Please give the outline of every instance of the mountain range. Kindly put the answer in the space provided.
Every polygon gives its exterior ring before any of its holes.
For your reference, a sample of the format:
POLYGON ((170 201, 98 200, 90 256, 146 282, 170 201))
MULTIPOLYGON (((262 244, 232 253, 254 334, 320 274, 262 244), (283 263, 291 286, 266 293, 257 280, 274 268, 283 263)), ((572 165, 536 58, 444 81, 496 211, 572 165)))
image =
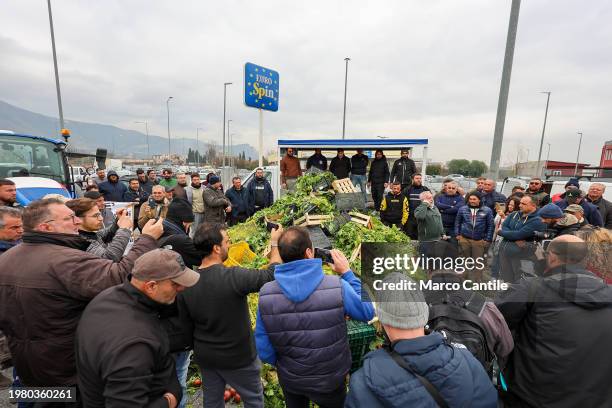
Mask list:
MULTIPOLYGON (((82 122, 65 119, 65 125, 70 131, 72 136, 69 140, 71 147, 81 150, 93 151, 97 148, 105 148, 111 156, 122 157, 147 158, 147 134, 137 131, 125 129, 110 125, 82 122)), ((23 109, 0 100, 0 129, 13 131, 17 133, 58 138, 58 119, 23 109)), ((157 135, 149 134, 149 146, 150 154, 168 154, 168 139, 157 135)), ((196 150, 196 140, 188 138, 172 138, 172 152, 186 152, 190 148, 196 150)), ((245 157, 258 158, 257 150, 247 144, 234 145, 233 151, 237 155, 244 152, 245 157)), ((199 147, 201 154, 206 151, 208 142, 200 140, 199 147)), ((220 151, 222 147, 215 145, 216 150, 220 151)))

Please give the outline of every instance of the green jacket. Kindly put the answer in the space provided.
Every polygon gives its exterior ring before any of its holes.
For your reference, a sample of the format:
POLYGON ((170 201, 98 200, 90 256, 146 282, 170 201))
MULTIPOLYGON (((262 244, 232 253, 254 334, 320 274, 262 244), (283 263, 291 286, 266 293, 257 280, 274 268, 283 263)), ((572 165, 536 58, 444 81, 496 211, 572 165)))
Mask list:
POLYGON ((159 185, 163 186, 164 187, 175 187, 177 184, 177 180, 176 178, 172 178, 169 180, 164 179, 166 178, 161 178, 159 181, 159 185))
POLYGON ((436 207, 430 208, 428 204, 423 202, 413 211, 418 224, 418 241, 432 241, 439 240, 444 234, 444 230, 441 215, 439 211, 436 207))

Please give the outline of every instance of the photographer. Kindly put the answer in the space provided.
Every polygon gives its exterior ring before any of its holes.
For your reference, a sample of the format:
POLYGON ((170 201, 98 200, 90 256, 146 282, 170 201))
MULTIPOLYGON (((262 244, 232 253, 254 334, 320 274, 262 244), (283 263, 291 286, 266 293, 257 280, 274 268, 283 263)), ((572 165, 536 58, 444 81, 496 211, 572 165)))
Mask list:
POLYGON ((165 218, 168 209, 169 201, 165 196, 165 188, 159 184, 152 187, 151 196, 148 201, 141 206, 138 221, 138 226, 142 229, 147 222, 152 219, 159 218, 157 217, 165 218))
POLYGON ((265 284, 260 292, 255 333, 257 350, 261 360, 277 366, 279 379, 288 408, 308 406, 310 400, 323 407, 342 407, 346 394, 345 378, 351 367, 351 355, 348 342, 345 314, 359 321, 369 321, 375 316, 372 304, 361 301, 361 282, 350 269, 348 260, 339 250, 331 250, 332 268, 338 276, 324 275, 322 268, 322 260, 314 258, 315 252, 307 229, 303 227, 289 227, 278 240, 279 253, 284 263, 276 267, 274 281, 265 284))

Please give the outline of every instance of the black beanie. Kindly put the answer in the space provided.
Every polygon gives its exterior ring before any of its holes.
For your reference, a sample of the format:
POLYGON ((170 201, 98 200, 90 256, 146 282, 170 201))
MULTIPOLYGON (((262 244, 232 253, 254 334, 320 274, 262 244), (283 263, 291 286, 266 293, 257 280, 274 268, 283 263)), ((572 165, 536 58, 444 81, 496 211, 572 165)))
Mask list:
POLYGON ((194 215, 192 210, 192 206, 187 200, 180 198, 176 198, 171 201, 166 216, 167 219, 176 222, 194 222, 194 215))

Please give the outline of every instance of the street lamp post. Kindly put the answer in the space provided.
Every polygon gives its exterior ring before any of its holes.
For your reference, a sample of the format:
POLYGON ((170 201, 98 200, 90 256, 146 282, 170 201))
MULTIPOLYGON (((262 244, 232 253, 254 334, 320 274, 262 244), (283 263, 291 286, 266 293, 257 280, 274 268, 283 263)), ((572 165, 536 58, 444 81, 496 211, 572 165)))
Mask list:
POLYGON ((536 176, 540 177, 541 176, 543 172, 541 168, 540 169, 542 151, 544 140, 545 131, 547 119, 547 115, 549 106, 549 102, 551 93, 550 91, 545 91, 540 93, 542 93, 548 94, 547 95, 547 100, 545 114, 544 121, 541 138, 539 149, 538 157, 537 172, 536 176))
POLYGON ((574 176, 577 177, 578 166, 580 154, 582 138, 583 133, 581 132, 577 132, 578 135, 580 135, 578 149, 577 155, 575 168, 575 172, 574 176))
POLYGON ((55 44, 54 31, 53 21, 52 16, 51 4, 50 0, 47 0, 48 6, 48 10, 50 27, 50 31, 52 46, 52 51, 54 66, 57 99, 58 104, 60 127, 62 131, 65 127, 60 88, 58 69, 56 50, 55 44))
POLYGON ((346 110, 347 92, 347 88, 348 68, 348 63, 351 59, 347 57, 346 59, 345 57, 345 79, 344 100, 343 118, 342 139, 345 139, 345 134, 346 114, 346 110))
POLYGON ((197 166, 200 167, 200 160, 199 143, 199 130, 205 130, 201 128, 197 128, 196 131, 196 152, 197 166))
POLYGON ((226 132, 225 134, 226 113, 226 102, 227 98, 226 96, 227 90, 227 86, 232 84, 231 82, 228 82, 224 83, 224 88, 223 109, 223 133, 222 154, 222 165, 224 168, 225 164, 225 138, 226 132))
POLYGON ((169 101, 174 97, 170 96, 169 96, 166 101, 167 107, 167 125, 168 145, 168 159, 171 163, 171 145, 170 126, 170 122, 169 105, 169 101))
POLYGON ((235 166, 235 157, 233 153, 233 139, 235 135, 236 134, 231 134, 229 135, 230 145, 230 166, 233 167, 235 166))
POLYGON ((146 121, 136 121, 133 123, 141 124, 145 124, 146 135, 147 149, 147 158, 150 158, 150 150, 149 139, 148 122, 146 121))
MULTIPOLYGON (((229 160, 229 164, 231 167, 231 155, 230 151, 231 147, 230 136, 230 122, 234 121, 230 119, 228 120, 227 121, 227 140, 228 144, 227 149, 228 156, 230 156, 229 160)), ((224 150, 224 154, 225 156, 225 152, 224 150)))

